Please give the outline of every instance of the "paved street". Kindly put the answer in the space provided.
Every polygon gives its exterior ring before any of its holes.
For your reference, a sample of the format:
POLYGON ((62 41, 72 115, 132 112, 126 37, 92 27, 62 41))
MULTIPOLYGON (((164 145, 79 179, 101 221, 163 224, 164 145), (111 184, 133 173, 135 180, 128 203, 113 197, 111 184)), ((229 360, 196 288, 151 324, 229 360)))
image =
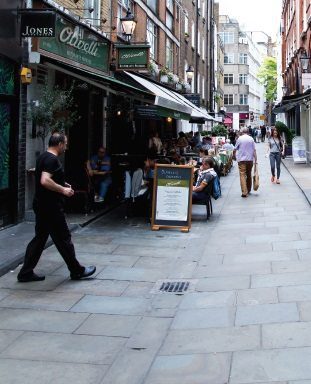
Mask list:
POLYGON ((306 384, 311 382, 311 226, 310 205, 287 170, 282 166, 281 185, 271 184, 268 160, 264 156, 264 145, 260 143, 257 147, 259 154, 260 188, 246 199, 242 200, 236 164, 230 174, 222 179, 223 198, 214 202, 214 216, 206 223, 204 206, 194 206, 193 225, 189 234, 173 230, 151 231, 149 224, 142 219, 124 220, 123 208, 114 211, 75 233, 74 238, 79 259, 86 264, 95 264, 97 268, 96 278, 84 281, 72 281, 68 279, 68 273, 54 246, 47 248, 36 271, 47 275, 45 282, 22 284, 16 282, 17 270, 0 277, 0 382, 7 384, 61 384, 65 383, 86 384, 219 384, 266 383, 270 382, 306 384), (190 281, 189 290, 182 295, 159 292, 159 280, 178 281, 190 281))

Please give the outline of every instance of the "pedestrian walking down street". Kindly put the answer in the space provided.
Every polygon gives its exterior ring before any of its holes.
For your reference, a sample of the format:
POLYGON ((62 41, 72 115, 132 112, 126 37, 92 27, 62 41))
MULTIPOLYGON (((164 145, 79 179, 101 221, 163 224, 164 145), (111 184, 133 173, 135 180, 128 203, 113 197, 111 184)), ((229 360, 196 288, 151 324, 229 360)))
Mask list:
POLYGON ((71 235, 67 225, 64 213, 64 197, 70 197, 75 193, 70 185, 65 182, 63 167, 58 157, 65 152, 67 144, 67 137, 63 134, 59 133, 55 133, 50 137, 47 151, 39 156, 36 163, 35 180, 35 194, 33 203, 33 207, 36 217, 35 236, 30 242, 27 247, 23 265, 17 277, 19 282, 43 281, 46 277, 37 275, 34 270, 40 258, 49 235, 50 235, 58 250, 68 267, 71 279, 76 280, 90 276, 94 274, 96 270, 96 266, 83 267, 76 258, 74 246, 71 240, 71 235))
POLYGON ((237 158, 236 159, 238 163, 240 178, 240 182, 242 194, 241 197, 246 198, 251 191, 252 185, 252 172, 253 162, 257 163, 257 156, 254 139, 248 135, 248 128, 241 128, 241 135, 238 139, 236 143, 235 148, 233 152, 233 158, 237 158))
POLYGON ((268 140, 267 152, 266 157, 267 157, 269 153, 269 157, 271 170, 271 182, 273 183, 280 184, 280 175, 281 171, 280 168, 281 160, 281 156, 284 156, 285 146, 285 145, 279 133, 275 127, 271 132, 271 135, 268 140), (277 174, 275 177, 275 169, 276 167, 277 174))

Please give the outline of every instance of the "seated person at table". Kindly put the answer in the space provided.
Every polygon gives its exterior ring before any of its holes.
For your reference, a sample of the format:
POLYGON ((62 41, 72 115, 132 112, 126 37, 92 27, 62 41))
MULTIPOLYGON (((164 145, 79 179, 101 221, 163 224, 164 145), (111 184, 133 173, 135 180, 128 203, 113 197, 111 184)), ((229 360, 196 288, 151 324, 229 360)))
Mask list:
POLYGON ((213 168, 213 160, 210 158, 203 158, 202 165, 201 165, 199 173, 195 186, 193 186, 192 199, 193 202, 201 202, 206 200, 207 194, 207 186, 211 183, 213 183, 213 179, 217 175, 213 168))
POLYGON ((226 150, 227 151, 233 151, 234 147, 230 142, 231 142, 230 139, 226 139, 226 141, 224 145, 223 144, 222 149, 226 150))
POLYGON ((109 187, 112 183, 111 172, 111 160, 104 147, 100 147, 96 155, 93 155, 88 163, 88 168, 93 179, 95 190, 95 202, 103 202, 107 193, 109 187))
POLYGON ((213 149, 212 138, 210 137, 204 137, 202 141, 202 144, 201 149, 206 150, 208 150, 213 149))

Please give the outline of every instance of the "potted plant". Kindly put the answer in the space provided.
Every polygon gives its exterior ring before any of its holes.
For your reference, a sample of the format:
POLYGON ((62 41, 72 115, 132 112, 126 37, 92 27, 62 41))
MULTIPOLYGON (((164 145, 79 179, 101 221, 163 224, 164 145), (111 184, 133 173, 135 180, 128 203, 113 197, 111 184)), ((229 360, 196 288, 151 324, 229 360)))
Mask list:
POLYGON ((154 76, 158 76, 159 72, 160 72, 159 69, 158 65, 153 61, 150 61, 148 67, 150 73, 154 76))
POLYGON ((164 67, 162 67, 159 72, 160 76, 160 81, 163 83, 168 83, 169 79, 168 78, 168 72, 169 74, 168 68, 164 67))
POLYGON ((76 121, 80 118, 77 112, 74 108, 74 101, 73 94, 74 82, 69 90, 64 90, 57 86, 51 87, 47 84, 44 85, 37 101, 30 103, 28 112, 27 119, 32 122, 35 127, 34 137, 42 138, 42 150, 45 150, 46 141, 46 137, 53 132, 57 131, 62 132, 68 132, 69 128, 73 126, 76 121))
POLYGON ((286 145, 285 150, 286 157, 292 155, 292 141, 295 136, 295 131, 288 128, 286 124, 285 124, 280 121, 276 121, 275 126, 281 136, 285 136, 286 145))

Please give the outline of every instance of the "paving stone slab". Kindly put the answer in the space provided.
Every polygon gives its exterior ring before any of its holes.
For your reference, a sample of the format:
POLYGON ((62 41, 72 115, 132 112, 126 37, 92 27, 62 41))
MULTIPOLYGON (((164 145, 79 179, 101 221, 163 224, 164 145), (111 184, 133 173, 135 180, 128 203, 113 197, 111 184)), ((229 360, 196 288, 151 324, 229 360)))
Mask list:
MULTIPOLYGON (((282 251, 261 252, 257 252, 250 254, 235 254, 233 255, 229 253, 225 255, 223 260, 224 264, 244 263, 257 262, 264 262, 282 260, 294 260, 298 261, 298 255, 296 250, 286 250, 282 251)), ((256 249, 257 244, 253 245, 254 249, 256 249)))
POLYGON ((279 297, 279 301, 282 302, 306 301, 311 300, 311 285, 302 285, 300 286, 279 287, 278 289, 279 297))
MULTIPOLYGON (((276 217, 274 214, 270 215, 265 214, 264 216, 260 216, 255 218, 254 222, 273 222, 283 220, 292 221, 296 221, 297 219, 297 218, 294 214, 290 215, 286 213, 282 214, 278 214, 276 217)), ((271 236, 270 239, 271 241, 271 236)), ((255 240, 254 242, 256 242, 255 240)), ((263 240, 264 242, 264 239, 263 240)))
POLYGON ((309 249, 311 252, 311 241, 307 240, 299 240, 295 241, 291 240, 292 241, 283 241, 277 242, 279 241, 275 241, 271 244, 273 245, 273 250, 279 251, 292 249, 296 250, 309 249))
POLYGON ((61 362, 83 363, 92 364, 111 364, 115 357, 126 341, 124 338, 99 336, 91 336, 67 334, 32 332, 25 332, 17 341, 12 343, 8 348, 0 354, 0 357, 18 359, 61 362))
POLYGON ((135 264, 135 268, 159 269, 163 269, 163 265, 164 265, 168 268, 166 269, 171 269, 175 264, 175 260, 177 256, 176 257, 172 256, 171 258, 167 257, 139 257, 139 258, 135 264))
POLYGON ((37 383, 44 384, 52 384, 50 383, 65 384, 71 383, 80 384, 98 384, 100 380, 108 369, 108 365, 75 364, 65 363, 35 361, 8 359, 0 359, 0 364, 1 380, 6 384, 33 384, 37 383))
POLYGON ((173 294, 169 294, 165 292, 159 292, 159 294, 155 295, 153 300, 152 301, 152 307, 155 308, 174 308, 174 309, 178 307, 183 299, 184 296, 180 295, 173 294))
POLYGON ((122 294, 128 286, 130 282, 122 281, 115 281, 109 280, 105 281, 97 279, 83 279, 85 280, 77 281, 67 280, 62 284, 58 286, 55 290, 55 292, 65 292, 80 293, 86 295, 88 294, 93 295, 116 296, 121 296, 122 294))
POLYGON ((294 348, 259 351, 252 351, 234 352, 233 357, 230 381, 231 384, 236 384, 257 383, 279 381, 298 380, 311 379, 311 367, 310 363, 311 355, 311 348, 294 348))
POLYGON ((245 305, 250 306, 248 305, 269 304, 278 303, 278 297, 277 288, 272 287, 274 288, 260 288, 254 289, 238 290, 237 293, 237 305, 245 305))
POLYGON ((311 322, 295 322, 297 323, 275 324, 263 325, 262 330, 262 338, 263 348, 268 349, 284 348, 305 347, 311 347, 311 322))
POLYGON ((128 340, 126 346, 127 348, 146 349, 153 349, 158 350, 163 341, 167 334, 168 329, 173 319, 167 318, 162 318, 144 317, 138 323, 135 330, 128 340))
POLYGON ((93 314, 88 317, 75 331, 74 333, 78 334, 91 335, 98 335, 116 337, 124 337, 129 338, 133 333, 135 329, 141 318, 140 316, 129 316, 115 315, 93 314))
POLYGON ((271 263, 272 269, 272 273, 283 273, 290 272, 288 273, 298 272, 302 272, 311 271, 311 261, 275 261, 271 263))
MULTIPOLYGON (((66 279, 66 277, 60 276, 47 276, 45 280, 40 282, 21 283, 17 281, 17 273, 8 273, 0 278, 0 288, 7 288, 12 290, 16 290, 47 291, 52 291, 66 279)), ((68 276, 68 269, 67 274, 68 276)))
POLYGON ((230 366, 230 354, 218 354, 216 355, 190 355, 168 356, 158 356, 153 364, 144 384, 219 384, 228 382, 228 378, 230 366))
POLYGON ((309 284, 311 280, 311 271, 309 272, 286 273, 280 274, 276 274, 256 275, 252 276, 251 284, 252 288, 263 287, 277 287, 297 285, 309 284))
POLYGON ((133 297, 142 297, 149 298, 149 294, 151 290, 154 285, 154 283, 146 282, 129 282, 128 286, 124 292, 123 292, 122 296, 133 297))
POLYGON ((290 234, 274 234, 272 237, 271 234, 260 235, 262 234, 247 236, 246 235, 245 240, 246 244, 255 244, 259 243, 266 242, 270 243, 278 241, 286 241, 301 240, 301 238, 298 232, 294 232, 290 234))
POLYGON ((256 244, 255 246, 252 244, 242 244, 237 247, 231 247, 233 246, 229 243, 222 242, 215 247, 208 247, 208 248, 211 252, 214 251, 221 254, 229 254, 233 256, 244 255, 248 256, 249 255, 250 260, 252 256, 252 254, 256 254, 266 252, 270 252, 274 249, 272 249, 272 245, 269 243, 264 243, 256 244))
POLYGON ((193 278, 215 277, 228 276, 236 276, 256 274, 267 274, 271 273, 271 267, 269 262, 254 262, 249 263, 245 263, 227 264, 208 266, 201 266, 197 267, 193 274, 193 278))
POLYGON ((151 282, 155 282, 160 279, 166 278, 168 272, 164 265, 161 270, 157 269, 138 268, 114 267, 110 266, 106 267, 103 271, 95 277, 99 279, 117 280, 134 281, 151 282))
POLYGON ((146 299, 141 298, 127 297, 110 297, 98 296, 86 295, 75 305, 71 309, 71 311, 76 312, 101 313, 107 314, 134 315, 142 315, 145 311, 150 303, 150 301, 146 299))
POLYGON ((8 296, 11 292, 9 289, 0 289, 0 301, 4 298, 8 296))
POLYGON ((293 303, 288 304, 268 304, 245 306, 239 306, 237 307, 235 324, 241 326, 241 325, 270 323, 281 322, 299 321, 299 315, 297 305, 293 303))
MULTIPOLYGON (((165 250, 163 250, 163 248, 158 247, 160 248, 142 246, 135 244, 137 245, 119 245, 114 252, 115 253, 120 255, 125 254, 139 256, 143 256, 160 257, 169 256, 170 254, 174 255, 174 252, 175 248, 173 247, 165 248, 165 250)), ((178 255, 182 256, 187 254, 185 247, 178 250, 178 255)))
POLYGON ((182 310, 178 311, 176 315, 172 324, 171 329, 196 329, 216 327, 227 327, 232 326, 234 322, 235 308, 231 307, 212 307, 210 308, 200 309, 182 310))
POLYGON ((141 384, 153 361, 156 351, 154 350, 136 350, 124 348, 118 356, 108 371, 103 380, 100 384, 141 384))
POLYGON ((251 326, 235 327, 186 330, 171 330, 168 335, 160 351, 160 355, 194 354, 200 354, 226 352, 244 350, 251 350, 260 348, 260 326, 251 326))
POLYGON ((300 317, 301 321, 311 321, 311 301, 305 301, 307 302, 302 302, 298 303, 299 313, 300 311, 300 317))
POLYGON ((197 266, 197 262, 193 261, 183 262, 179 260, 180 261, 176 262, 172 269, 169 272, 167 278, 170 279, 183 279, 192 278, 194 272, 197 266))
POLYGON ((220 291, 227 290, 242 289, 246 289, 250 287, 250 276, 227 276, 225 277, 213 277, 202 279, 200 279, 196 285, 196 291, 200 292, 211 291, 220 291))
POLYGON ((13 343, 16 339, 20 337, 23 333, 22 331, 4 330, 0 330, 0 352, 4 351, 7 347, 13 343))
POLYGON ((180 305, 180 309, 197 309, 211 307, 215 307, 234 306, 236 303, 236 296, 234 291, 230 291, 211 292, 189 293, 183 297, 180 305))
POLYGON ((2 308, 0 311, 0 328, 9 330, 32 331, 50 332, 71 333, 79 326, 83 323, 89 314, 52 311, 21 309, 8 309, 2 308))
POLYGON ((311 261, 311 250, 309 249, 305 249, 303 250, 297 250, 298 256, 299 256, 299 260, 304 261, 311 261))
POLYGON ((79 294, 60 292, 62 293, 47 292, 31 291, 19 291, 13 291, 11 294, 0 301, 0 307, 12 308, 35 309, 40 309, 62 311, 67 311, 84 296, 79 294))

